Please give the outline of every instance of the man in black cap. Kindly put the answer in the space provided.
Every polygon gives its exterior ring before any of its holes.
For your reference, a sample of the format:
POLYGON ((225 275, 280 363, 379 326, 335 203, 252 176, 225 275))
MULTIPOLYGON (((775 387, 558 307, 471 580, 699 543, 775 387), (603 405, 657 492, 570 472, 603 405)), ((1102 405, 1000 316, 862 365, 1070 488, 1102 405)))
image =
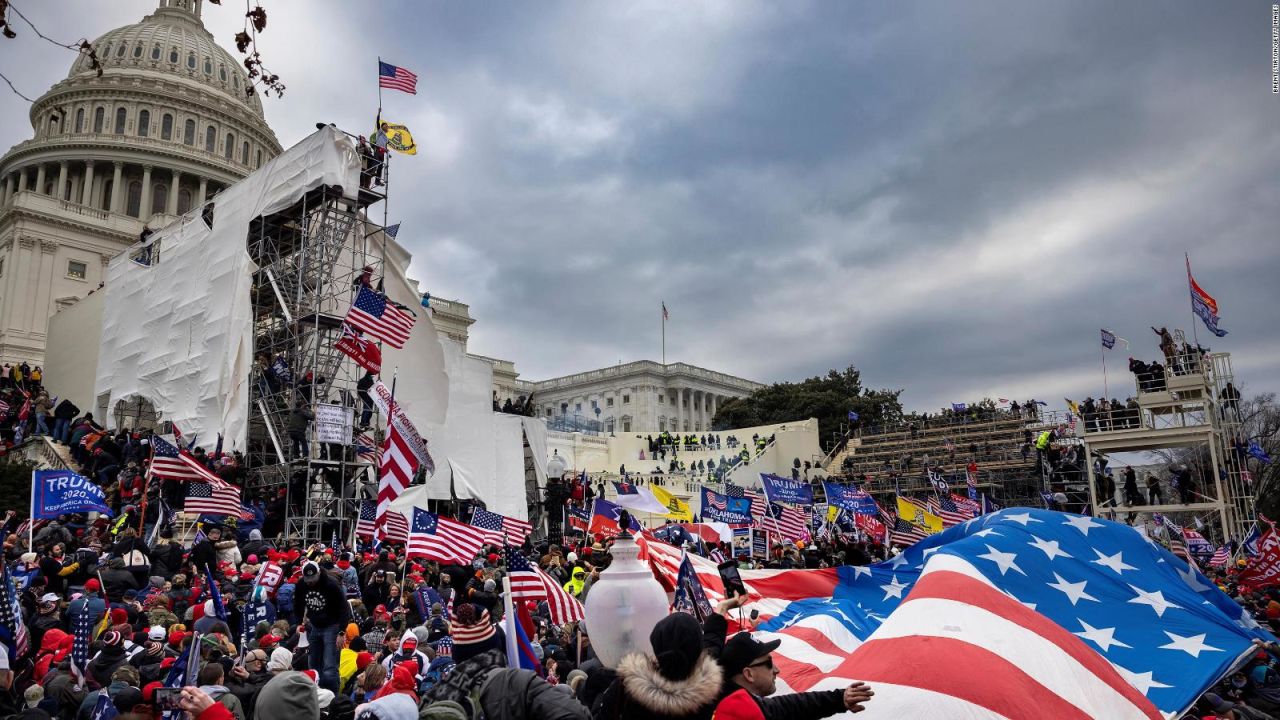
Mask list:
POLYGON ((778 672, 771 653, 781 644, 781 639, 760 643, 747 632, 739 632, 726 642, 720 656, 720 663, 724 671, 724 685, 721 692, 721 702, 740 703, 744 693, 759 706, 766 720, 806 720, 826 717, 847 711, 860 712, 873 693, 865 683, 855 682, 843 690, 814 691, 770 697, 776 690, 776 679, 778 672))
POLYGON ((318 672, 318 682, 320 686, 335 692, 339 690, 337 635, 351 620, 351 609, 343 589, 335 579, 322 571, 314 561, 309 561, 303 566, 302 579, 295 592, 294 607, 295 623, 309 622, 311 627, 308 633, 309 651, 309 667, 318 672))

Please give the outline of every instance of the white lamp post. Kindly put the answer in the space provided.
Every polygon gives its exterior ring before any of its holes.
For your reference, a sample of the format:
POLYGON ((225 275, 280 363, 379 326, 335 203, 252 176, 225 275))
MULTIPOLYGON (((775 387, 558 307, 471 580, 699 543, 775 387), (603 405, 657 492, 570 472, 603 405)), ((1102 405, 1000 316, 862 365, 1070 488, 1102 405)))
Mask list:
POLYGON ((667 595, 645 562, 638 559, 639 548, 627 530, 630 517, 624 512, 619 524, 624 528, 611 549, 612 561, 591 588, 584 607, 591 641, 604 667, 615 668, 625 655, 640 652, 652 655, 649 636, 654 626, 670 613, 667 595))

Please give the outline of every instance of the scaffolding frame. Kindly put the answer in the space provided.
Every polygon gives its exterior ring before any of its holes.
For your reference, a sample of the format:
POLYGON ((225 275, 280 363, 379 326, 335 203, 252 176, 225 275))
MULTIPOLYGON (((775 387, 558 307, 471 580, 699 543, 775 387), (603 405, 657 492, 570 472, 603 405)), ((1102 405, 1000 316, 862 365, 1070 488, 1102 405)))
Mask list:
POLYGON ((253 364, 246 459, 249 493, 267 500, 285 498, 284 536, 306 544, 352 537, 362 497, 372 495, 376 486, 376 468, 356 455, 353 442, 317 444, 315 422, 308 423, 305 433, 306 453, 297 453, 288 429, 294 408, 334 405, 345 409, 353 436, 362 407, 356 385, 366 372, 334 345, 343 335, 344 317, 354 298, 364 267, 372 266, 377 277, 384 267, 383 242, 371 251, 370 238, 386 228, 369 221, 365 209, 387 195, 361 188, 355 201, 344 197, 342 187, 324 186, 308 192, 289 208, 252 221, 246 247, 257 268, 251 285, 253 364))
POLYGON ((1233 462, 1233 441, 1241 434, 1239 407, 1224 391, 1229 384, 1235 387, 1230 353, 1202 353, 1198 351, 1166 358, 1167 365, 1158 375, 1135 379, 1136 407, 1115 408, 1085 419, 1085 443, 1090 501, 1095 516, 1113 516, 1130 513, 1156 513, 1167 514, 1209 512, 1217 515, 1224 540, 1245 538, 1254 522, 1254 492, 1244 474, 1243 462, 1233 462), (1163 449, 1204 446, 1208 456, 1208 471, 1214 496, 1190 504, 1168 503, 1099 507, 1094 456, 1120 452, 1152 452, 1163 449))

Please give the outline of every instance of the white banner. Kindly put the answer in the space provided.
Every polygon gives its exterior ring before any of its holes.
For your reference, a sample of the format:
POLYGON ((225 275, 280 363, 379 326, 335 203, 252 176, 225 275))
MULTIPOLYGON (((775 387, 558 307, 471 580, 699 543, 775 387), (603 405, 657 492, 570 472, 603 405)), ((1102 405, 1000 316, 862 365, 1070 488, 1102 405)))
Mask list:
POLYGON ((340 405, 324 404, 314 406, 315 424, 315 442, 348 445, 352 444, 352 435, 353 413, 352 409, 340 405))
MULTIPOLYGON (((427 442, 418 432, 416 428, 405 414, 402 405, 397 401, 394 414, 391 421, 404 438, 420 464, 425 464, 429 462, 429 455, 427 449, 427 442)), ((379 380, 372 389, 371 395, 379 411, 383 416, 387 418, 392 397, 391 390, 384 383, 379 380)))

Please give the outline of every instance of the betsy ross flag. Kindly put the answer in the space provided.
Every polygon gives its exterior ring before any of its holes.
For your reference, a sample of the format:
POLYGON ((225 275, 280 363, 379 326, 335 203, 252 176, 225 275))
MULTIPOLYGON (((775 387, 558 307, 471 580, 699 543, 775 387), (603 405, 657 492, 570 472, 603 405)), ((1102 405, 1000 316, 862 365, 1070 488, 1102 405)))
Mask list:
POLYGON ((187 512, 215 515, 227 515, 238 517, 242 516, 241 492, 239 488, 219 480, 217 485, 206 482, 189 482, 187 495, 183 510, 187 512))
MULTIPOLYGON (((188 451, 158 436, 153 436, 151 440, 154 455, 152 462, 152 475, 163 479, 200 481, 225 484, 222 480, 205 467, 188 451)), ((238 509, 232 514, 238 514, 238 509)))
MULTIPOLYGON (((409 529, 408 522, 402 513, 392 510, 386 514, 385 540, 390 542, 403 543, 408 542, 409 529)), ((355 530, 357 536, 371 538, 375 535, 375 521, 377 509, 376 501, 371 500, 362 500, 355 530)))
POLYGON ((450 518, 415 507, 407 547, 407 557, 420 557, 441 562, 469 565, 484 545, 483 531, 450 518))
POLYGON ((511 600, 547 600, 551 622, 556 625, 582 620, 586 617, 582 604, 539 568, 533 565, 514 548, 508 545, 504 550, 507 569, 511 584, 511 600))
POLYGON ((521 545, 532 531, 532 527, 530 523, 479 508, 475 508, 470 522, 472 526, 483 530, 487 542, 498 545, 510 544, 521 545))
POLYGON ((343 334, 341 339, 335 343, 334 347, 350 357, 362 368, 371 373, 379 373, 381 369, 382 357, 381 350, 374 341, 364 338, 348 323, 343 323, 343 334))
POLYGON ((403 348, 417 319, 414 314, 395 305, 385 296, 361 285, 354 301, 345 318, 345 322, 354 328, 363 331, 397 349, 403 348))
POLYGON ((406 69, 379 60, 379 87, 398 90, 411 94, 416 94, 417 75, 406 69))

